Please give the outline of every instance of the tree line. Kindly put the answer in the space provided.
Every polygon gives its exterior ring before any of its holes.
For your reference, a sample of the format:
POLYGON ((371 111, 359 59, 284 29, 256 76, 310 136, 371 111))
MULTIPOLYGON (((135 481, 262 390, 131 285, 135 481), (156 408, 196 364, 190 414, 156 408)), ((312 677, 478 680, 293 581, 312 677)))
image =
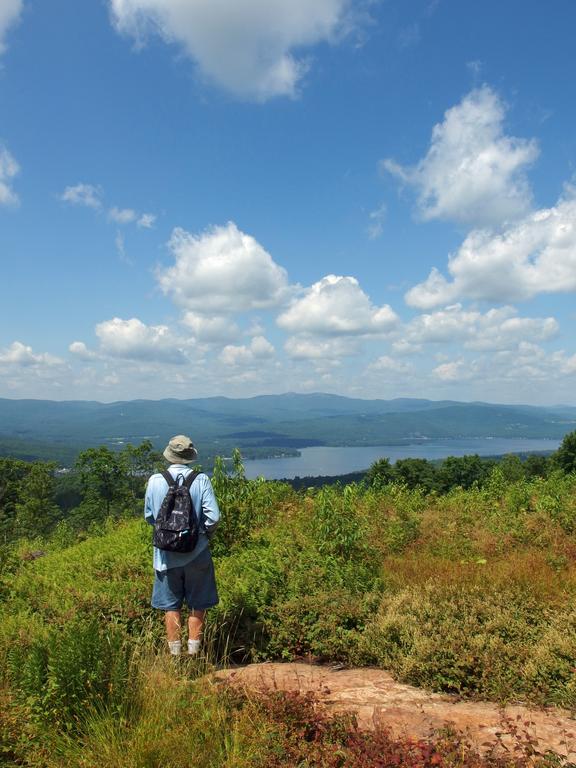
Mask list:
MULTIPOLYGON (((56 463, 41 461, 29 462, 12 458, 0 458, 0 545, 8 545, 18 539, 52 535, 60 528, 62 535, 73 535, 103 523, 106 519, 140 515, 147 477, 164 465, 163 459, 148 440, 137 446, 128 444, 118 452, 102 446, 81 451, 71 472, 59 473, 56 463)), ((532 454, 523 459, 515 455, 508 455, 499 460, 482 458, 477 455, 447 458, 440 463, 418 458, 401 459, 392 464, 387 457, 377 460, 363 476, 355 473, 350 479, 374 487, 395 483, 429 492, 445 493, 455 487, 482 487, 497 470, 504 482, 510 483, 539 476, 545 477, 555 470, 564 473, 576 472, 576 430, 566 435, 559 449, 550 456, 532 454)), ((301 478, 291 484, 297 487, 327 484, 328 478, 301 478)), ((216 466, 218 478, 224 470, 221 459, 216 466)), ((347 478, 331 478, 342 483, 347 478)), ((236 462, 240 462, 239 453, 235 452, 236 462)))
POLYGON ((162 463, 161 454, 155 451, 150 441, 145 441, 138 446, 127 445, 120 451, 113 451, 105 446, 84 450, 78 456, 73 471, 59 472, 55 463, 42 461, 29 462, 7 457, 0 457, 0 544, 7 544, 19 538, 30 538, 50 534, 63 522, 70 531, 85 530, 111 517, 130 516, 141 510, 146 480, 162 463))
POLYGON ((365 477, 365 482, 372 486, 385 485, 391 483, 402 484, 410 488, 420 488, 427 492, 445 493, 456 487, 467 489, 477 486, 482 488, 496 470, 504 482, 511 483, 524 479, 529 480, 535 477, 547 477, 552 471, 560 471, 566 474, 576 472, 576 430, 566 435, 557 451, 548 456, 539 454, 530 454, 522 459, 518 455, 510 454, 498 459, 485 459, 475 454, 458 457, 451 456, 438 463, 420 458, 409 458, 397 460, 393 465, 387 458, 380 459, 372 464, 365 477))

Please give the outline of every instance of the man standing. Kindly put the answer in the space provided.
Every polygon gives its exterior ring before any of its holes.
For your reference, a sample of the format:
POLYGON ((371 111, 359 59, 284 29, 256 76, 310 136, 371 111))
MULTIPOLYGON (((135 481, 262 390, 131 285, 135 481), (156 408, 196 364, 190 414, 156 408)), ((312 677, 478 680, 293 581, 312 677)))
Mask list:
MULTIPOLYGON (((201 635, 206 610, 219 603, 209 542, 221 517, 210 479, 201 472, 194 479, 190 488, 190 494, 199 525, 199 537, 195 548, 189 552, 174 552, 153 548, 153 564, 155 575, 152 597, 152 607, 164 611, 166 631, 169 649, 172 655, 179 656, 181 652, 181 608, 185 601, 188 607, 188 655, 195 655, 199 652, 201 635)), ((197 459, 197 451, 189 437, 180 434, 172 438, 163 453, 170 465, 167 470, 174 480, 181 474, 185 480, 192 471, 189 465, 197 459)), ((150 476, 146 489, 144 515, 147 522, 153 526, 168 489, 168 484, 161 472, 150 476)))

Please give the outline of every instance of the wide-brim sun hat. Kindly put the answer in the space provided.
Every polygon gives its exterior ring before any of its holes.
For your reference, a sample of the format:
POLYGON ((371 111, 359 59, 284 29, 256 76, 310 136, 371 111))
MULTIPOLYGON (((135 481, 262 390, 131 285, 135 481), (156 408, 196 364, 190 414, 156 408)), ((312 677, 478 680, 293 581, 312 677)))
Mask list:
POLYGON ((191 463, 197 458, 198 453, 190 438, 184 435, 178 435, 171 438, 167 446, 163 452, 163 456, 171 463, 180 463, 184 464, 191 463))

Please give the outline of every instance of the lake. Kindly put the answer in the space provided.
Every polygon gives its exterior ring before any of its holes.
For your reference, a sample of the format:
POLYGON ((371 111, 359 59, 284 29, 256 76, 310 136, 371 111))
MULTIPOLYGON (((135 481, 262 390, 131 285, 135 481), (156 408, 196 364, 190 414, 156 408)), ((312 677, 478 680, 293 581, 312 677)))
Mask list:
POLYGON ((282 457, 244 461, 247 477, 252 479, 261 476, 270 479, 276 479, 323 475, 328 476, 335 476, 368 469, 373 462, 383 457, 389 458, 392 462, 404 458, 422 458, 433 460, 453 456, 476 454, 483 456, 501 455, 509 453, 523 453, 553 451, 557 449, 561 441, 556 439, 487 438, 470 438, 466 439, 432 439, 413 444, 387 446, 329 447, 311 447, 301 449, 299 457, 282 457))

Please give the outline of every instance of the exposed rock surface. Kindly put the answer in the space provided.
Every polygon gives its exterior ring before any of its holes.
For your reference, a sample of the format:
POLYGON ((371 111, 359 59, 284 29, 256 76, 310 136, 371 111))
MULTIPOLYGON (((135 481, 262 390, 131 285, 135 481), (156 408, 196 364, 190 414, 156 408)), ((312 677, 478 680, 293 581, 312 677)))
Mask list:
POLYGON ((217 672, 217 678, 248 689, 311 692, 332 712, 355 712, 359 727, 366 729, 386 727, 395 735, 417 738, 425 738, 448 723, 468 735, 470 741, 483 751, 491 744, 503 743, 512 749, 515 742, 510 733, 512 723, 523 734, 526 730, 536 742, 538 752, 553 751, 574 761, 576 757, 576 721, 568 711, 556 709, 532 709, 522 706, 497 707, 494 703, 463 701, 454 696, 431 693, 394 681, 391 675, 381 670, 369 668, 355 669, 341 669, 297 663, 265 663, 217 672))

